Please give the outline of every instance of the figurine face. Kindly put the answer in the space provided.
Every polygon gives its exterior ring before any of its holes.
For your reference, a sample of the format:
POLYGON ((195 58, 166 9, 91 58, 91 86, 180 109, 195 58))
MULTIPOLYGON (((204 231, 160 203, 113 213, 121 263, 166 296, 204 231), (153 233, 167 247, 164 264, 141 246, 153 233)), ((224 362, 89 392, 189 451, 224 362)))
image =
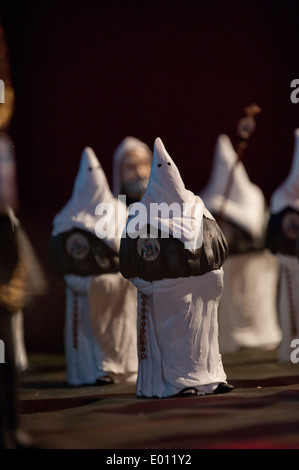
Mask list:
POLYGON ((121 175, 122 185, 128 197, 133 198, 141 198, 146 189, 151 170, 152 158, 150 154, 143 148, 137 148, 130 151, 124 158, 122 164, 121 171, 121 175))

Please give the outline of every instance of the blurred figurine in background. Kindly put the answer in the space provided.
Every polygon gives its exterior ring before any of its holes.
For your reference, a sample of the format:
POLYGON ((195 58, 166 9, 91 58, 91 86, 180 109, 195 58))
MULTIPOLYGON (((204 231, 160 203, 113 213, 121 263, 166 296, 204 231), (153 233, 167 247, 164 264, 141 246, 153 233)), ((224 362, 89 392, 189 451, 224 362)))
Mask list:
POLYGON ((236 152, 227 135, 219 135, 215 149, 214 162, 210 180, 200 195, 207 207, 215 217, 225 236, 229 247, 229 255, 224 266, 224 289, 219 308, 219 336, 220 352, 225 353, 231 353, 243 347, 252 347, 267 350, 275 349, 281 341, 281 331, 279 326, 277 308, 278 263, 275 257, 265 246, 266 229, 269 213, 264 196, 260 188, 251 182, 241 159, 249 138, 255 127, 253 118, 255 105, 247 108, 248 116, 240 120, 238 130, 240 142, 236 152))
POLYGON ((131 280, 138 290, 138 356, 139 360, 136 396, 163 398, 180 394, 184 396, 229 392, 232 388, 227 382, 218 347, 218 304, 221 296, 223 284, 223 272, 221 267, 226 257, 227 251, 226 242, 214 219, 205 208, 200 198, 186 189, 176 166, 164 147, 161 139, 156 138, 154 148, 154 153, 148 187, 140 202, 132 205, 120 249, 120 268, 124 277, 131 280), (154 214, 150 211, 157 205, 166 212, 154 214), (174 204, 179 213, 173 213, 174 204), (136 205, 138 214, 134 213, 136 205))
MULTIPOLYGON (((27 447, 33 445, 27 435, 20 429, 17 409, 18 387, 18 371, 21 367, 18 358, 20 347, 24 348, 23 335, 17 331, 19 326, 14 323, 15 317, 21 315, 25 306, 29 305, 33 296, 45 293, 46 283, 41 268, 26 234, 14 213, 17 207, 17 198, 16 174, 14 148, 7 134, 1 132, 0 139, 0 268, 0 337, 3 342, 5 349, 4 363, 0 363, 0 448, 11 449, 27 447)), ((24 356, 20 360, 24 365, 24 356)))
POLYGON ((65 344, 67 375, 67 382, 73 386, 95 384, 103 385, 115 382, 136 380, 137 366, 136 311, 137 296, 132 296, 132 285, 122 277, 119 271, 119 254, 120 237, 127 218, 127 206, 112 195, 104 171, 91 147, 86 147, 83 151, 71 198, 54 219, 51 243, 51 256, 53 273, 65 281, 66 295, 65 344), (105 231, 114 227, 115 231, 111 235, 105 231), (104 212, 109 207, 113 211, 104 212))
POLYGON ((120 194, 126 196, 126 203, 128 207, 132 203, 140 201, 141 198, 145 192, 148 184, 151 169, 152 159, 152 151, 145 143, 134 137, 128 136, 122 140, 114 152, 113 163, 113 193, 116 198, 120 194))
POLYGON ((298 252, 299 220, 299 129, 295 129, 294 136, 295 141, 292 165, 289 174, 285 180, 274 192, 271 198, 270 205, 270 219, 268 225, 266 243, 270 250, 277 256, 280 266, 280 271, 278 303, 278 310, 280 322, 282 330, 282 339, 279 350, 279 360, 282 362, 290 361, 291 347, 292 340, 299 338, 299 275, 298 252))

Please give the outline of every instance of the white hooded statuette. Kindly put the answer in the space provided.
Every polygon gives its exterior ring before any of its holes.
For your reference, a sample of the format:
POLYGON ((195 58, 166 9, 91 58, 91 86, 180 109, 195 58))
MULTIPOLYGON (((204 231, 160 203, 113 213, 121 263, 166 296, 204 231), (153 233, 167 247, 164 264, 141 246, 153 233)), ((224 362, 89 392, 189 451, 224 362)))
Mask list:
POLYGON ((101 239, 112 249, 116 252, 119 252, 120 238, 121 233, 126 221, 127 213, 127 209, 124 203, 114 197, 111 191, 105 174, 94 152, 90 147, 85 147, 82 153, 79 169, 75 181, 71 198, 61 211, 54 218, 52 236, 68 231, 74 228, 85 230, 97 236, 101 239), (101 204, 105 204, 102 211, 101 204), (106 219, 101 222, 101 218, 106 219), (103 230, 106 226, 107 230, 103 230))
POLYGON ((211 176, 209 182, 200 194, 207 208, 214 214, 220 214, 223 208, 224 213, 220 215, 224 218, 240 227, 254 238, 259 238, 263 236, 265 224, 265 198, 260 188, 249 180, 248 175, 242 162, 238 161, 236 153, 228 136, 223 134, 218 137, 216 145, 211 176), (227 184, 231 177, 231 184, 229 194, 225 195, 227 184))
POLYGON ((294 148, 293 159, 291 169, 289 174, 285 181, 279 186, 273 194, 271 200, 270 207, 271 213, 277 213, 288 207, 289 207, 299 212, 299 128, 294 130, 294 135, 295 143, 294 148))
MULTIPOLYGON (((137 365, 136 330, 136 289, 118 272, 109 272, 104 274, 83 276, 72 274, 65 275, 66 295, 65 344, 68 383, 72 385, 92 384, 108 378, 114 381, 128 380, 136 377, 137 365)), ((83 150, 79 169, 74 185, 72 195, 69 201, 54 219, 52 236, 69 231, 75 228, 87 231, 99 238, 118 255, 121 234, 126 222, 127 208, 125 204, 113 196, 102 168, 94 152, 89 146, 83 150)))
MULTIPOLYGON (((256 347, 266 349, 273 349, 278 345, 281 339, 281 332, 278 324, 276 302, 278 267, 275 257, 267 250, 263 249, 265 230, 268 215, 264 196, 260 188, 251 182, 242 161, 238 161, 237 155, 228 136, 220 135, 217 141, 214 156, 214 163, 210 180, 201 193, 202 199, 212 213, 217 215, 241 228, 255 240, 258 240, 258 250, 254 249, 240 253, 230 255, 224 265, 224 289, 219 308, 219 344, 221 353, 230 353, 241 347, 256 347), (226 194, 228 180, 231 184, 230 191, 226 194)), ((232 245, 238 241, 238 237, 233 230, 228 236, 232 245)))
MULTIPOLYGON (((137 385, 137 395, 151 397, 167 397, 183 392, 187 387, 199 395, 214 393, 218 386, 226 383, 226 376, 224 372, 218 346, 218 337, 217 310, 222 291, 222 269, 216 269, 203 275, 186 277, 166 278, 149 282, 136 276, 132 281, 138 289, 138 345, 139 363, 137 385)), ((151 210, 153 204, 164 204, 168 207, 175 202, 181 210, 185 204, 190 204, 185 218, 190 221, 198 217, 197 225, 202 229, 204 213, 208 215, 200 198, 186 189, 177 167, 167 152, 160 138, 156 138, 154 146, 154 153, 150 178, 147 190, 140 203, 147 211, 141 215, 135 215, 141 228, 149 221, 151 225, 161 228, 165 231, 167 221, 170 228, 169 233, 173 236, 177 228, 181 228, 181 241, 195 241, 199 239, 202 244, 202 230, 197 235, 190 238, 190 225, 186 231, 178 214, 170 216, 165 213, 149 220, 147 216, 151 210)), ((127 233, 134 234, 134 204, 127 225, 127 233)))

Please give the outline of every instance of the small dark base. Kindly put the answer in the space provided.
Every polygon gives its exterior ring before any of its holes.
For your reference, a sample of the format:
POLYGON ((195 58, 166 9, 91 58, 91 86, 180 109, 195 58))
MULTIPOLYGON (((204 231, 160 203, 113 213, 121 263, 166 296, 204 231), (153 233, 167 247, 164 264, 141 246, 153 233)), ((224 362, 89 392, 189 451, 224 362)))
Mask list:
POLYGON ((179 396, 186 397, 193 396, 197 396, 197 390, 194 388, 187 388, 180 391, 179 396))
POLYGON ((214 394, 220 394, 227 393, 233 390, 234 388, 231 384, 225 383, 220 383, 217 387, 214 392, 214 394))
POLYGON ((96 385, 98 386, 109 385, 113 384, 113 380, 110 376, 106 375, 108 376, 104 376, 98 379, 97 378, 96 385))
MULTIPOLYGON (((220 383, 217 387, 213 393, 214 394, 220 394, 227 393, 233 390, 234 387, 232 385, 225 383, 220 383)), ((197 396, 197 392, 196 388, 189 387, 191 388, 186 388, 182 390, 179 394, 179 396, 186 397, 193 396, 197 396)))

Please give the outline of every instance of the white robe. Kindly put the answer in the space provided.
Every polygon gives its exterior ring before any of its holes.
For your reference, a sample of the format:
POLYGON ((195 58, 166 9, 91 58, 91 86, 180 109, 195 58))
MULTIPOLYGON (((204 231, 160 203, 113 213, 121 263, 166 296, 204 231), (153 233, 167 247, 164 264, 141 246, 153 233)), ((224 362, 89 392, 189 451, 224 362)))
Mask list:
POLYGON ((82 385, 95 384, 98 379, 108 375, 116 382, 136 380, 137 370, 136 324, 137 294, 136 289, 129 281, 122 278, 120 273, 84 277, 72 275, 65 276, 66 290, 65 351, 66 355, 67 381, 70 385, 82 385))
POLYGON ((218 344, 218 306, 223 288, 223 270, 219 269, 200 276, 186 278, 166 279, 151 282, 147 282, 139 278, 131 279, 138 289, 138 322, 139 342, 138 346, 139 362, 136 396, 164 398, 175 395, 187 387, 196 388, 199 395, 212 394, 220 382, 226 382, 226 375, 224 371, 218 344), (144 294, 146 306, 142 305, 144 294), (142 312, 143 306, 147 312, 142 312))
POLYGON ((92 277, 84 277, 72 275, 68 275, 64 277, 66 284, 66 296, 65 329, 64 334, 66 361, 67 380, 68 384, 75 386, 82 385, 94 384, 101 375, 101 371, 97 368, 101 355, 101 350, 95 340, 92 330, 89 314, 89 303, 88 292, 92 277))
POLYGON ((249 253, 229 256, 224 265, 224 289, 219 308, 219 346, 222 354, 235 352, 242 347, 251 347, 266 350, 275 349, 280 343, 282 336, 278 319, 277 304, 277 295, 279 267, 276 257, 266 250, 249 253))
POLYGON ((278 304, 278 313, 280 321, 283 337, 279 347, 279 354, 278 358, 280 362, 290 362, 290 358, 292 350, 291 343, 293 339, 299 338, 299 263, 297 257, 282 254, 278 253, 277 256, 280 263, 280 278, 278 304))
POLYGON ((94 336, 98 345, 100 345, 103 354, 98 363, 98 367, 112 377, 115 383, 122 381, 136 381, 138 365, 137 348, 137 336, 136 332, 137 324, 137 291, 130 281, 122 277, 120 273, 114 274, 106 274, 94 277, 89 285, 90 318, 94 336))

